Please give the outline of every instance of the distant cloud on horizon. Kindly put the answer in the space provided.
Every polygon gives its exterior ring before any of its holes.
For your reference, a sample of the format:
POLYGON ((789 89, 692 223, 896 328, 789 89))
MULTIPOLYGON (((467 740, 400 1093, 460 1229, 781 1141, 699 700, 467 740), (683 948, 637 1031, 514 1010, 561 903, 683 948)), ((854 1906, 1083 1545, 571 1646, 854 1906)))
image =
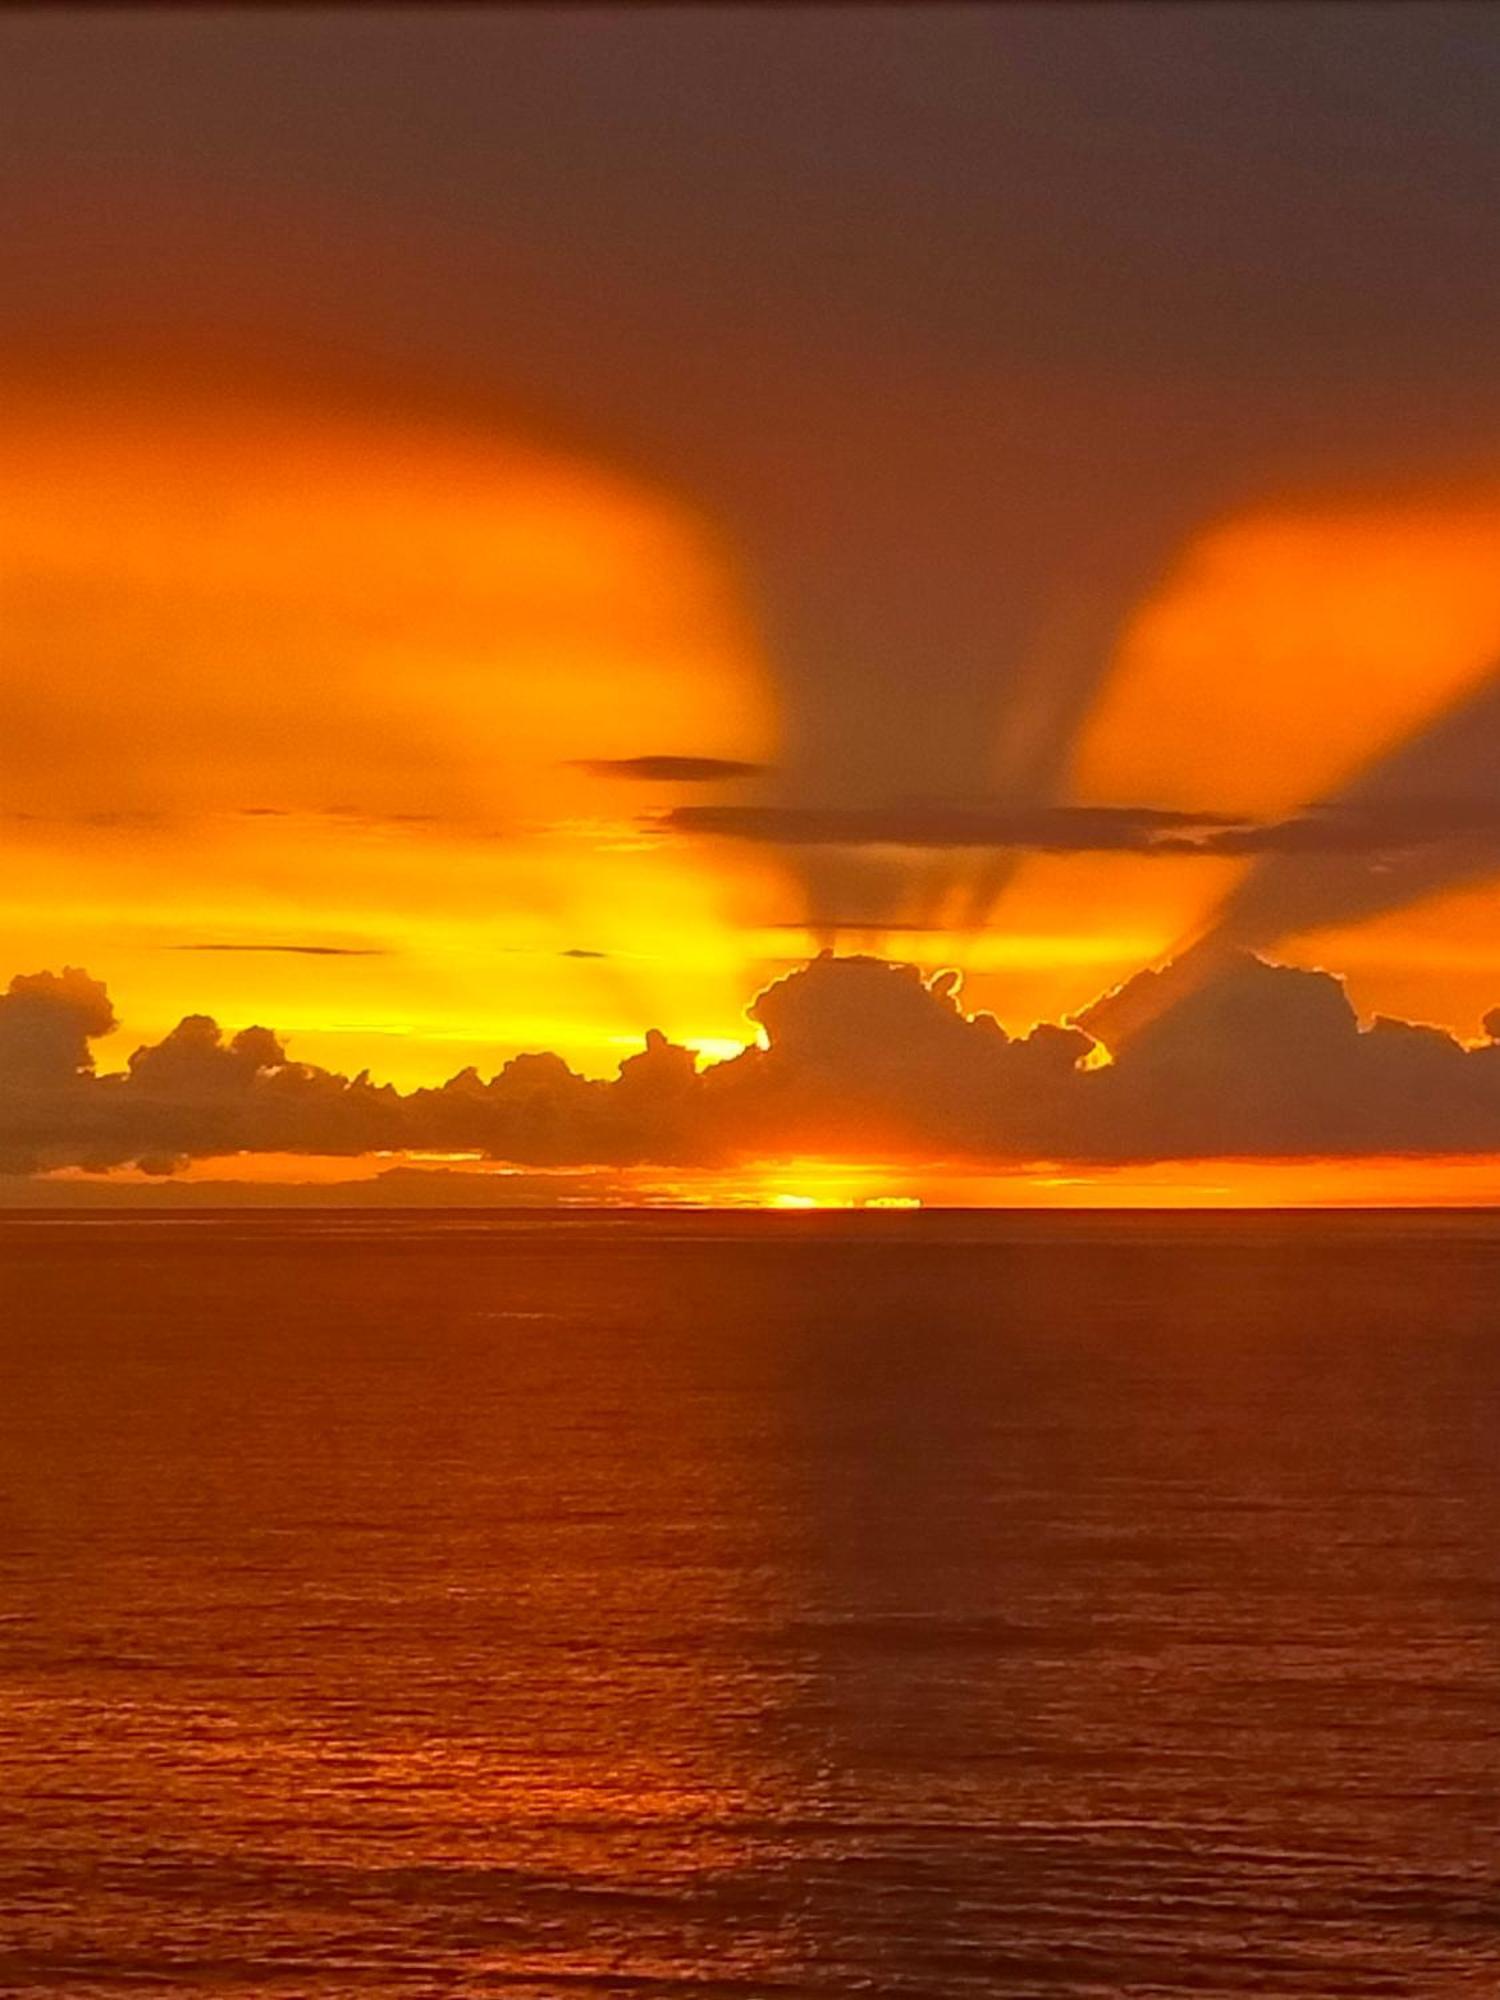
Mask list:
POLYGON ((116 1026, 106 987, 79 968, 17 976, 0 999, 0 1173, 133 1166, 167 1176, 190 1160, 237 1154, 465 1154, 522 1167, 710 1167, 790 1157, 1004 1163, 1500 1152, 1500 1006, 1485 1017, 1489 1042, 1470 1048, 1443 1029, 1383 1018, 1362 1029, 1339 979, 1238 954, 1164 1008, 1147 1005, 1162 974, 1144 973, 1077 1020, 1011 1037, 990 1014, 963 1012, 956 972, 925 976, 913 965, 826 954, 774 981, 746 1010, 765 1042, 700 1070, 696 1053, 652 1029, 611 1081, 583 1078, 554 1053, 519 1054, 488 1080, 468 1068, 439 1087, 404 1091, 294 1060, 271 1030, 253 1026, 228 1037, 209 1016, 188 1015, 160 1042, 137 1049, 122 1073, 97 1074, 90 1044, 116 1026), (1109 1062, 1098 1039, 1119 1002, 1140 1021, 1109 1062))

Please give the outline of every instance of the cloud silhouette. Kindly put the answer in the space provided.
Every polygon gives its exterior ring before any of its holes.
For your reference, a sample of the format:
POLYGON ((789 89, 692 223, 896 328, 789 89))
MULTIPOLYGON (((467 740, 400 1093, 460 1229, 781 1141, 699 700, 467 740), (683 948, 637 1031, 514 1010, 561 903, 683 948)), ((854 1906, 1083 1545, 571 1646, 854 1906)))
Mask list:
POLYGON ((1207 978, 1183 977, 1177 967, 1139 974, 1111 1001, 1082 1015, 1079 1026, 1112 1037, 1119 1052, 1114 1065, 1098 1074, 1086 1141, 1107 1157, 1146 1155, 1156 1158, 1489 1151, 1500 1145, 1500 1046, 1469 1049, 1444 1030, 1381 1017, 1362 1030, 1340 981, 1325 972, 1294 969, 1236 953, 1207 978))
POLYGON ((788 846, 889 847, 920 849, 1025 849, 1056 852, 1148 852, 1166 835, 1198 839, 1217 829, 1244 827, 1244 816, 1131 807, 1049 806, 1022 810, 920 803, 874 808, 847 808, 814 806, 690 805, 672 809, 660 821, 671 831, 788 846))
POLYGON ((1050 806, 1024 810, 923 804, 876 808, 789 806, 688 805, 672 809, 658 821, 671 831, 787 846, 884 847, 933 850, 962 849, 1048 853, 1120 853, 1180 857, 1324 857, 1356 860, 1422 856, 1410 869, 1420 883, 1474 866, 1500 867, 1500 798, 1432 795, 1351 797, 1347 802, 1311 805, 1292 817, 1262 823, 1242 814, 1126 806, 1050 806))
POLYGON ((574 767, 598 776, 653 782, 707 783, 744 778, 760 774, 768 768, 761 763, 707 756, 657 754, 624 758, 575 760, 574 767))
POLYGON ((318 957, 371 957, 392 955, 391 948, 382 946, 347 946, 317 943, 271 942, 262 943, 205 941, 171 945, 165 948, 175 951, 214 954, 264 954, 318 957))
POLYGON ((115 1024, 105 987, 77 968, 19 976, 0 999, 0 1170, 13 1174, 131 1164, 163 1174, 192 1159, 247 1153, 455 1153, 526 1167, 706 1166, 797 1155, 1003 1162, 1500 1151, 1500 1007, 1486 1018, 1488 1042, 1469 1048, 1443 1030, 1384 1018, 1362 1028, 1338 978, 1238 955, 1179 993, 1170 970, 1144 973, 1075 1021, 1012 1037, 990 1014, 964 1012, 956 972, 925 976, 912 965, 826 954, 774 981, 748 1009, 765 1042, 701 1070, 695 1053, 653 1030, 612 1080, 585 1079, 553 1053, 518 1054, 487 1080, 470 1067, 440 1086, 406 1092, 292 1060, 276 1034, 257 1026, 227 1037, 207 1015, 188 1015, 161 1041, 137 1049, 121 1073, 97 1074, 89 1044, 115 1024), (1104 1063, 1099 1041, 1118 1043, 1114 1061, 1104 1063), (1117 1035, 1122 1002, 1135 1032, 1117 1035))
POLYGON ((59 975, 46 971, 15 976, 0 1001, 0 1084, 27 1089, 69 1084, 94 1068, 89 1041, 111 1032, 116 1022, 106 988, 79 968, 65 967, 59 975))

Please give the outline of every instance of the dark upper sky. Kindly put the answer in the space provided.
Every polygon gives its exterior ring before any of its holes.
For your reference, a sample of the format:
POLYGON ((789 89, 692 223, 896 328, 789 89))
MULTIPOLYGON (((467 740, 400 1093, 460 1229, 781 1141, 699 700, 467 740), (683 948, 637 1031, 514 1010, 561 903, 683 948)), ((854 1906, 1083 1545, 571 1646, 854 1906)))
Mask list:
POLYGON ((1205 515, 1269 494, 1390 482, 1489 460, 1500 413, 1500 22, 1486 5, 1049 7, 298 12, 34 12, 4 18, 6 325, 34 353, 153 351, 305 376, 341 397, 365 393, 514 419, 678 486, 722 522, 741 551, 791 701, 796 795, 863 803, 906 791, 968 797, 1000 775, 1010 795, 1046 794, 1060 744, 1124 610, 1205 515))

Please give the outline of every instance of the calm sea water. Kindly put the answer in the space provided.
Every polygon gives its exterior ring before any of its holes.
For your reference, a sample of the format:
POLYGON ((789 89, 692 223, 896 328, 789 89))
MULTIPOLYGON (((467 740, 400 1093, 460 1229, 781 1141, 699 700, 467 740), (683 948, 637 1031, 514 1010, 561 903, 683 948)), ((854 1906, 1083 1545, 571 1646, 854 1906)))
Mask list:
POLYGON ((1440 1996, 1500 1994, 1500 1222, 1479 1218, 807 1217, 568 1219, 306 1216, 0 1221, 0 1991, 8 1995, 543 1996, 1440 1996))

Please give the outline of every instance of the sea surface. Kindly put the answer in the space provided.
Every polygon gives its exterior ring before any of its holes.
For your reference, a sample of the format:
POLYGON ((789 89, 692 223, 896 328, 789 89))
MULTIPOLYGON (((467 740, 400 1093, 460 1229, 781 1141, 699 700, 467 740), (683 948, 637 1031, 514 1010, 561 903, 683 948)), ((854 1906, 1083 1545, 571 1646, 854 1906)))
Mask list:
POLYGON ((1500 1996, 1500 1221, 1486 1216, 446 1215, 310 1214, 0 1219, 0 1994, 37 1996, 506 1996, 511 2000, 604 1996, 1030 1997, 1500 1996))

